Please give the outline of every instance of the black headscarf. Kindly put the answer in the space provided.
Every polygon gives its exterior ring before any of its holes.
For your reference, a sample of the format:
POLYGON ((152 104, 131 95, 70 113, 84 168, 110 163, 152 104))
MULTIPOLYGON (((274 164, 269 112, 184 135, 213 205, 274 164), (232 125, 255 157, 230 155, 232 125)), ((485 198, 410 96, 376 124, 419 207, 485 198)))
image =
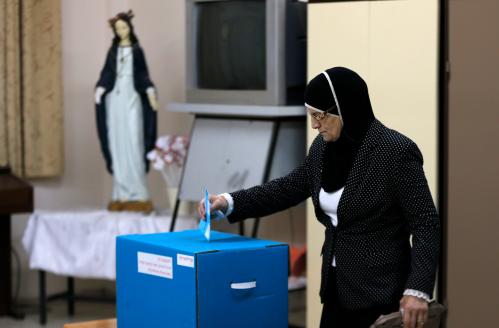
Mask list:
POLYGON ((331 87, 325 74, 321 73, 311 80, 307 86, 305 93, 305 104, 320 110, 341 116, 343 123, 343 127, 339 139, 334 142, 328 142, 323 156, 322 187, 326 192, 333 192, 345 186, 348 175, 352 167, 356 155, 375 117, 371 105, 367 85, 359 75, 351 70, 341 67, 335 67, 325 71, 331 82, 331 87), (336 94, 336 99, 332 91, 336 94))

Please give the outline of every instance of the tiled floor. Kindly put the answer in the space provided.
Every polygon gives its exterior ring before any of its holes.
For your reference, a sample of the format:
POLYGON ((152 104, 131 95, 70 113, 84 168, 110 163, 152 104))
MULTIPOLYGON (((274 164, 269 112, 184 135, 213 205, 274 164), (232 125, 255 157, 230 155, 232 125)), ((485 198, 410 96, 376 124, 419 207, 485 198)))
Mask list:
MULTIPOLYGON (((49 303, 48 310, 49 310, 47 323, 44 327, 38 323, 39 318, 36 305, 26 306, 21 308, 26 314, 25 320, 16 320, 4 317, 0 318, 0 328, 33 328, 37 327, 54 328, 62 328, 65 323, 111 318, 115 317, 115 307, 113 304, 103 303, 76 302, 75 307, 75 316, 71 317, 67 315, 65 302, 61 300, 57 300, 49 303)), ((305 323, 305 291, 295 292, 289 294, 289 320, 290 324, 304 327, 305 323)))

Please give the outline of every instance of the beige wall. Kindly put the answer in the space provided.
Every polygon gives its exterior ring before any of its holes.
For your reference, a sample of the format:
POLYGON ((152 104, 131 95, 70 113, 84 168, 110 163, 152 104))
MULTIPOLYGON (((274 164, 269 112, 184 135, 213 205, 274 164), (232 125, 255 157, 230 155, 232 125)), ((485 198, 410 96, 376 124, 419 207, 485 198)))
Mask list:
MULTIPOLYGON (((100 152, 96 131, 93 98, 93 89, 105 59, 112 35, 106 20, 118 12, 132 8, 136 14, 135 23, 137 34, 144 49, 152 78, 158 89, 161 106, 158 129, 159 134, 184 134, 189 132, 191 119, 188 115, 169 113, 165 109, 167 102, 184 100, 184 0, 167 1, 157 0, 140 1, 136 0, 119 1, 115 0, 63 0, 62 5, 62 27, 64 128, 65 140, 65 172, 60 178, 31 180, 35 190, 35 210, 49 209, 102 208, 107 204, 111 191, 111 179, 105 170, 104 162, 100 152)), ((36 273, 28 270, 26 256, 20 242, 27 220, 27 216, 20 215, 13 218, 13 245, 22 258, 21 298, 33 298, 37 296, 38 287, 36 273)), ((167 198, 164 192, 164 184, 158 172, 150 171, 149 180, 154 202, 164 208, 167 204, 167 198)), ((49 275, 48 285, 50 293, 64 289, 65 280, 49 275)), ((85 288, 95 286, 95 281, 78 281, 77 287, 85 288)), ((15 262, 13 262, 14 270, 13 280, 16 280, 15 262)))
MULTIPOLYGON (((437 189, 437 133, 438 21, 438 0, 407 0, 401 1, 357 2, 344 2, 313 4, 309 5, 308 28, 308 78, 312 78, 326 68, 337 66, 345 66, 351 68, 364 77, 368 85, 375 114, 386 125, 405 134, 414 140, 422 150, 425 160, 424 168, 435 200, 437 189)), ((310 202, 307 212, 308 276, 307 303, 307 327, 318 327, 321 308, 318 293, 320 281, 320 250, 323 240, 323 228, 317 222, 310 202)), ((309 128, 309 143, 317 134, 309 128)))
POLYGON ((499 327, 499 285, 497 281, 499 276, 499 209, 497 205, 499 197, 499 153, 498 149, 499 131, 499 42, 492 32, 499 30, 499 2, 495 0, 450 0, 449 5, 449 58, 451 69, 449 85, 448 179, 447 264, 446 299, 448 307, 447 327, 452 328, 479 327, 499 327))

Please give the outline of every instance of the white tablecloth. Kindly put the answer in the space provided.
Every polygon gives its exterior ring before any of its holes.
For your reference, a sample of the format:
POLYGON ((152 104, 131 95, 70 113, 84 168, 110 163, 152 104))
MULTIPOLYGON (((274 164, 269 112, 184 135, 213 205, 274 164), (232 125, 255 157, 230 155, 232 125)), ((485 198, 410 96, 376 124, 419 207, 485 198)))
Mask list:
MULTIPOLYGON (((115 239, 117 235, 156 233, 169 231, 171 216, 167 214, 161 214, 145 215, 137 213, 123 212, 111 212, 100 210, 65 212, 37 212, 31 216, 23 236, 22 243, 29 256, 29 263, 30 269, 42 270, 60 275, 84 278, 101 278, 114 280, 116 276, 115 267, 115 239)), ((179 217, 176 222, 176 231, 196 228, 198 222, 193 218, 179 217)))

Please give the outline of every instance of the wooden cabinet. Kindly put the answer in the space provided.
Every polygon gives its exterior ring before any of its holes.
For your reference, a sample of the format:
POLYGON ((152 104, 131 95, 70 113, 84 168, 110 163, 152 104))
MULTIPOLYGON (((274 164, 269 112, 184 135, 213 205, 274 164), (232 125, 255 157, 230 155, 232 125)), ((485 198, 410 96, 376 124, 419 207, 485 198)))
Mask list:
POLYGON ((3 169, 0 172, 0 260, 2 264, 0 267, 0 316, 10 315, 14 315, 12 308, 11 299, 12 288, 11 285, 11 215, 15 213, 32 212, 33 208, 33 190, 31 186, 22 180, 12 175, 9 170, 3 169))

